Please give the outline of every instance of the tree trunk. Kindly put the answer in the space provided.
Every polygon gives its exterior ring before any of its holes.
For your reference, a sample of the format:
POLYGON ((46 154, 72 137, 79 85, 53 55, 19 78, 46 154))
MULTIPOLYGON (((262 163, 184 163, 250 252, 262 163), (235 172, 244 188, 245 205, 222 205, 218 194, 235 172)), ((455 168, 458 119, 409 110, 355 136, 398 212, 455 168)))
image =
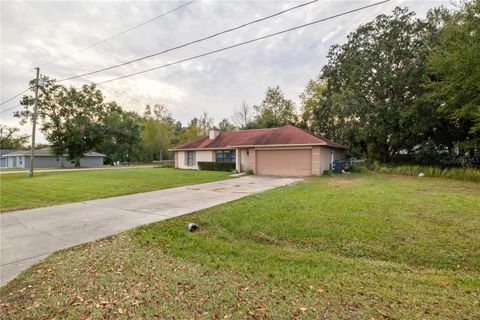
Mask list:
POLYGON ((159 151, 159 160, 162 161, 163 159, 163 148, 160 148, 159 151))
POLYGON ((77 158, 75 160, 75 167, 80 167, 80 160, 81 159, 77 158))

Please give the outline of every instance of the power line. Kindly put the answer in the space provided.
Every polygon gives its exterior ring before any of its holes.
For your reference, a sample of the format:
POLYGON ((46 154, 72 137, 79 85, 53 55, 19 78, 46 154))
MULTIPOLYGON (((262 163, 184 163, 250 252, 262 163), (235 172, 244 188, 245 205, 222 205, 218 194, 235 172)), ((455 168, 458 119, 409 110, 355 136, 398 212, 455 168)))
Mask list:
POLYGON ((171 10, 161 14, 148 20, 141 23, 125 30, 121 32, 104 39, 71 53, 57 59, 54 59, 50 61, 40 65, 38 66, 44 66, 53 62, 58 61, 75 54, 91 48, 115 38, 120 36, 131 31, 149 23, 160 18, 178 10, 189 5, 193 3, 198 0, 193 0, 185 4, 179 6, 171 10))
MULTIPOLYGON (((193 0, 177 7, 154 17, 143 22, 118 33, 99 41, 70 53, 63 56, 59 58, 53 59, 44 63, 38 66, 41 67, 50 64, 54 62, 59 61, 96 46, 118 37, 133 30, 145 25, 167 15, 187 6, 192 4, 198 0, 193 0)), ((30 69, 29 71, 9 81, 1 86, 2 88, 12 83, 21 78, 33 69, 30 69)))
MULTIPOLYGON (((213 54, 244 45, 255 42, 278 35, 292 31, 297 30, 304 27, 313 25, 329 20, 352 13, 376 6, 377 6, 390 1, 391 0, 384 0, 379 2, 357 8, 324 18, 320 19, 301 25, 253 39, 240 43, 222 48, 191 57, 166 64, 148 69, 137 72, 114 78, 105 81, 94 83, 99 85, 134 76, 140 74, 145 73, 170 66, 184 62, 213 54)), ((18 105, 1 111, 0 112, 1 113, 15 108, 21 105, 18 105)), ((26 92, 28 89, 22 92, 22 93, 26 92)))
POLYGON ((8 81, 6 82, 8 83, 2 84, 2 86, 0 88, 3 88, 14 82, 15 82, 20 79, 24 77, 29 74, 30 74, 30 73, 33 69, 34 68, 30 69, 24 73, 8 81))
POLYGON ((122 63, 94 71, 88 72, 74 76, 59 80, 58 82, 61 82, 95 74, 130 64, 136 62, 157 56, 161 55, 165 53, 189 46, 193 44, 205 41, 211 39, 220 35, 228 33, 248 26, 259 22, 264 21, 288 12, 297 9, 314 3, 320 0, 314 0, 281 11, 265 17, 251 21, 235 27, 224 30, 202 38, 185 43, 165 50, 155 53, 122 63))
POLYGON ((21 95, 31 89, 29 88, 28 88, 23 91, 8 99, 0 103, 0 105, 3 105, 8 102, 12 100, 21 95))
POLYGON ((133 73, 96 83, 97 84, 102 84, 122 79, 141 74, 167 67, 195 59, 231 49, 255 42, 278 35, 316 24, 329 20, 352 13, 376 6, 391 1, 389 0, 385 0, 376 3, 364 6, 351 10, 347 11, 331 16, 317 20, 298 26, 294 27, 270 34, 256 38, 243 42, 233 45, 211 51, 201 54, 162 65, 133 73))
POLYGON ((14 106, 0 111, 0 113, 3 113, 7 111, 12 110, 22 105, 20 104, 14 106))

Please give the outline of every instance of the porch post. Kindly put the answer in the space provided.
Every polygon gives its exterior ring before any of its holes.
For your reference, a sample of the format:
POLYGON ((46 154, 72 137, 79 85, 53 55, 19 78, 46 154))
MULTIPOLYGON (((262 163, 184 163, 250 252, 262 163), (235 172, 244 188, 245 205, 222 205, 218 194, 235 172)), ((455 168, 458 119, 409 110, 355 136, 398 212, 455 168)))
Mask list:
POLYGON ((237 172, 241 172, 241 152, 239 148, 236 148, 236 168, 237 172))

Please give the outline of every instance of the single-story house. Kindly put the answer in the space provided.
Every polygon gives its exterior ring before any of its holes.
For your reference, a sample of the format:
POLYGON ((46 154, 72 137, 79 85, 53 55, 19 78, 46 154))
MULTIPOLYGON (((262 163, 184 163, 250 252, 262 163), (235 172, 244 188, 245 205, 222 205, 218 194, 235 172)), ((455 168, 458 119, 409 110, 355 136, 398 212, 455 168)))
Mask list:
MULTIPOLYGON (((75 161, 69 160, 66 155, 58 157, 54 156, 50 148, 45 148, 41 149, 35 150, 35 154, 34 167, 38 168, 47 167, 75 167, 75 161)), ((6 162, 6 167, 11 168, 30 168, 30 150, 24 150, 5 154, 6 162)), ((103 166, 105 155, 97 152, 89 152, 80 158, 80 164, 82 167, 103 166)))
POLYGON ((0 149, 0 167, 6 167, 6 163, 7 161, 5 157, 6 154, 11 153, 17 151, 14 149, 0 149))
POLYGON ((237 172, 251 171, 257 175, 300 176, 321 175, 326 170, 332 169, 334 159, 344 159, 347 148, 339 144, 291 125, 287 125, 282 127, 276 128, 222 132, 215 128, 209 129, 209 135, 198 140, 178 145, 170 150, 174 152, 175 168, 198 169, 198 162, 202 161, 213 162, 226 162, 235 163, 237 172))

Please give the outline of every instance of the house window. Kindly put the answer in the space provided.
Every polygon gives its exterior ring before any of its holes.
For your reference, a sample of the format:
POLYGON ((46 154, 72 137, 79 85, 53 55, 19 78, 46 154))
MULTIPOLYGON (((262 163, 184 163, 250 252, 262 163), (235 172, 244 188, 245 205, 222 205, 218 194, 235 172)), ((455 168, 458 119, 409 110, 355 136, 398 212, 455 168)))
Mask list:
POLYGON ((193 151, 188 151, 187 154, 187 165, 189 166, 193 166, 193 151))
POLYGON ((236 151, 234 150, 220 150, 216 151, 216 162, 231 163, 235 163, 236 161, 236 151))

